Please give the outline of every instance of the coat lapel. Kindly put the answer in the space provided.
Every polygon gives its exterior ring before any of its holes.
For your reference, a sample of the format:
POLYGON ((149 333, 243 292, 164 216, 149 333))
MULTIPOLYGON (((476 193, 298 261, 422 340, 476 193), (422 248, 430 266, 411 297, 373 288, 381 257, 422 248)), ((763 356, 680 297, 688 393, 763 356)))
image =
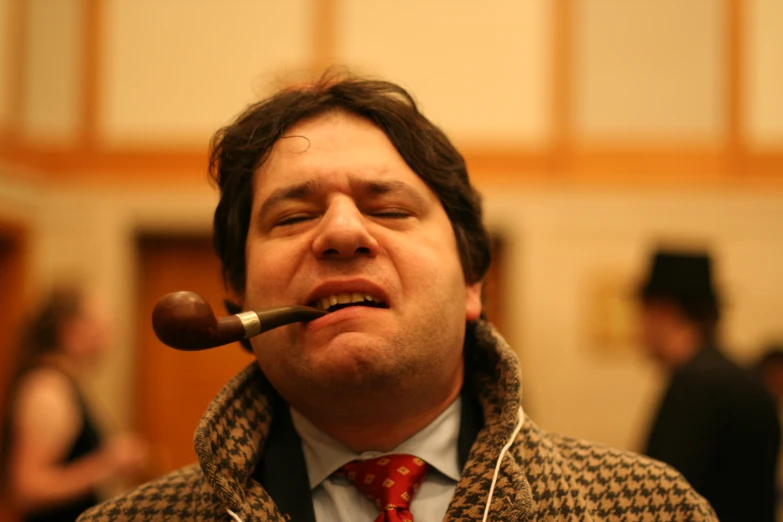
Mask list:
MULTIPOLYGON (((480 419, 479 430, 470 449, 469 455, 446 516, 448 522, 477 522, 482 520, 487 503, 496 466, 502 448, 511 437, 519 421, 520 387, 517 359, 491 326, 480 324, 475 330, 467 332, 474 337, 466 339, 465 361, 467 367, 464 397, 471 398, 478 414, 472 414, 473 419, 480 419)), ((502 459, 492 499, 489 520, 509 522, 530 519, 534 511, 533 495, 522 466, 522 460, 513 452, 509 450, 502 459)), ((460 436, 460 456, 461 460, 463 442, 460 436)), ((515 445, 519 444, 521 433, 515 445)))
POLYGON ((274 406, 275 412, 273 425, 264 451, 264 455, 253 476, 267 491, 280 510, 294 522, 316 522, 306 464, 300 439, 291 421, 289 408, 280 399, 274 406))

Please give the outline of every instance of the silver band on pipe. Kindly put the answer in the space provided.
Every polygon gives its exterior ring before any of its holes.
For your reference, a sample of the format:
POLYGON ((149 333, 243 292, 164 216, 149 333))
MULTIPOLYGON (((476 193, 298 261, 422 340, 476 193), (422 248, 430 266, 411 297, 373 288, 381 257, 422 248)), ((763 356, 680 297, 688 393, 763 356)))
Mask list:
POLYGON ((245 334, 245 338, 248 338, 257 335, 261 332, 261 322, 255 311, 247 311, 236 314, 240 319, 244 328, 245 334))

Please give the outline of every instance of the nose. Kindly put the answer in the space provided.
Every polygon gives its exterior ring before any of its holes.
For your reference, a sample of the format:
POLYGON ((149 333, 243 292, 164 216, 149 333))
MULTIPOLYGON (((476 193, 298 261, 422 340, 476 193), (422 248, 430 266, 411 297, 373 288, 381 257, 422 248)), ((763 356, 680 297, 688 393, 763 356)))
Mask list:
POLYGON ((333 198, 318 226, 317 233, 312 245, 313 251, 316 257, 326 259, 350 259, 356 257, 375 257, 378 252, 378 243, 368 229, 366 219, 350 197, 344 196, 333 198))

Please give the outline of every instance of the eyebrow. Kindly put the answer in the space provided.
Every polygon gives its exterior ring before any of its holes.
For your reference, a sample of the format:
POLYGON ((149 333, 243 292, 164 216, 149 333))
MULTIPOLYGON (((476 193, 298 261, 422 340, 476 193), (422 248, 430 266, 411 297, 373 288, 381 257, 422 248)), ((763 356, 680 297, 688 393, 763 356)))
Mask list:
MULTIPOLYGON (((380 196, 392 193, 400 193, 414 201, 416 205, 423 208, 427 203, 425 198, 409 185, 401 181, 370 181, 353 179, 349 181, 351 189, 360 194, 372 196, 380 196)), ((309 180, 298 184, 277 189, 270 194, 260 207, 258 215, 263 217, 276 205, 285 201, 304 201, 310 198, 322 188, 323 184, 320 180, 309 180)))
POLYGON ((292 186, 276 189, 264 202, 261 206, 259 212, 259 216, 263 216, 271 210, 276 205, 284 201, 294 200, 299 201, 304 201, 313 194, 317 192, 321 184, 318 180, 309 180, 292 186))
POLYGON ((363 193, 374 196, 378 196, 390 193, 400 193, 412 199, 420 207, 426 205, 426 199, 418 192, 409 185, 401 181, 369 181, 357 180, 351 182, 352 188, 355 188, 359 193, 363 193))

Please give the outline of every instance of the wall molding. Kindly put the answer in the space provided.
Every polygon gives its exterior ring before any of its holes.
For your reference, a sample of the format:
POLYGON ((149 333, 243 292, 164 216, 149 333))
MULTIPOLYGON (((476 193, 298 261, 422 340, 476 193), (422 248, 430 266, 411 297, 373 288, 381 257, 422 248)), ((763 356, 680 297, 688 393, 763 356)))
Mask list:
MULTIPOLYGON (((727 0, 726 57, 726 131, 712 144, 658 143, 653 140, 581 144, 574 134, 571 100, 574 67, 572 49, 574 0, 553 0, 551 48, 552 100, 549 108, 552 131, 549 143, 541 148, 507 146, 497 147, 466 143, 459 147, 477 184, 523 185, 536 184, 607 184, 629 186, 646 186, 660 184, 680 186, 699 186, 705 183, 731 187, 746 184, 752 188, 783 188, 783 147, 764 151, 751 150, 742 131, 744 8, 743 0, 727 0)), ((105 0, 85 0, 83 110, 74 143, 58 145, 39 143, 23 138, 15 129, 24 95, 23 75, 25 51, 22 45, 11 46, 9 102, 15 111, 4 129, 0 127, 0 162, 23 171, 36 171, 46 180, 76 184, 92 183, 122 186, 155 183, 179 185, 202 184, 206 177, 208 157, 206 146, 163 146, 159 148, 132 145, 113 147, 101 144, 99 133, 101 88, 101 46, 104 24, 105 0)), ((340 0, 312 0, 312 42, 311 74, 318 75, 331 64, 336 53, 340 0)), ((24 0, 9 0, 11 30, 7 38, 18 44, 23 43, 27 12, 24 0)))

